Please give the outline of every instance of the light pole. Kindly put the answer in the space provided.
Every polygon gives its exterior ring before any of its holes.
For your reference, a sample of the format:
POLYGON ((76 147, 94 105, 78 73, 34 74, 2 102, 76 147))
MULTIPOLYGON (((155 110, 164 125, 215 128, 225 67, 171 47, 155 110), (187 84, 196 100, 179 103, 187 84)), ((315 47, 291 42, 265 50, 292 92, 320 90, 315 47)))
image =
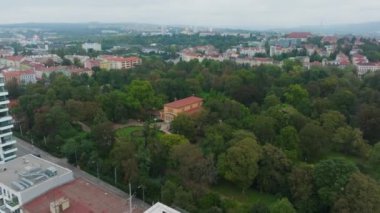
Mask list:
POLYGON ((138 188, 141 189, 142 189, 143 195, 143 202, 145 202, 145 192, 144 194, 145 186, 143 185, 139 185, 138 188))
POLYGON ((116 187, 117 181, 117 168, 115 165, 114 172, 114 181, 116 187))
POLYGON ((23 136, 22 127, 20 122, 19 121, 19 125, 21 136, 23 136))

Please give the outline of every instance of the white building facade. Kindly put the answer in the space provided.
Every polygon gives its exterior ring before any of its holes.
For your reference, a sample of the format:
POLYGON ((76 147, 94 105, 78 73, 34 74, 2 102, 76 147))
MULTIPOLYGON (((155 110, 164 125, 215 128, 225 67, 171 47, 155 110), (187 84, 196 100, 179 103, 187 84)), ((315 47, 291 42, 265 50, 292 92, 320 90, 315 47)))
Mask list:
POLYGON ((29 154, 10 161, 0 166, 0 213, 23 213, 22 209, 23 205, 49 191, 50 190, 72 181, 74 178, 72 171, 33 155, 29 154))
POLYGON ((4 164, 6 162, 15 158, 16 158, 16 153, 17 149, 15 146, 16 142, 17 141, 13 139, 12 135, 12 131, 13 125, 12 118, 9 114, 9 109, 8 107, 9 101, 7 97, 8 93, 5 89, 5 81, 4 77, 1 73, 0 76, 0 142, 1 140, 0 149, 0 164, 4 164))
POLYGON ((84 43, 83 45, 82 43, 82 48, 87 52, 91 49, 95 51, 101 51, 102 49, 102 48, 100 43, 84 43))

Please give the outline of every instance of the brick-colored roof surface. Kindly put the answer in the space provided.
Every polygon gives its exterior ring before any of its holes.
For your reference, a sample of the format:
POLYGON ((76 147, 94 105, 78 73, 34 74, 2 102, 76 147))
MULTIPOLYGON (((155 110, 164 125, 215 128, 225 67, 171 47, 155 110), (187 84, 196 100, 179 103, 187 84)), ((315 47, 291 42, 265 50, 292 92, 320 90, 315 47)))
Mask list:
POLYGON ((166 107, 177 108, 181 108, 185 106, 193 104, 199 102, 203 101, 203 99, 198 97, 192 96, 179 100, 169 103, 165 104, 166 107))
MULTIPOLYGON (((50 203, 63 197, 69 199, 70 207, 64 213, 118 213, 127 212, 129 209, 128 200, 126 199, 104 190, 95 185, 84 180, 79 178, 71 182, 50 191, 26 204, 23 208, 24 212, 29 213, 50 213, 50 203)), ((137 208, 134 208, 132 212, 141 213, 145 210, 137 208)))

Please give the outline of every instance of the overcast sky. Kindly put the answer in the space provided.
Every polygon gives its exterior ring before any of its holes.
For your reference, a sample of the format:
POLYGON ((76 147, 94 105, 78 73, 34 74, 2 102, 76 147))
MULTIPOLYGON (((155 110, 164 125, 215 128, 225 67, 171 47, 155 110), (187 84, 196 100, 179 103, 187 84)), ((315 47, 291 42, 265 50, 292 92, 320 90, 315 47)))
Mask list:
POLYGON ((380 0, 0 0, 0 23, 47 22, 131 22, 148 23, 168 25, 173 24, 212 26, 245 27, 251 28, 258 27, 295 27, 303 25, 325 25, 347 23, 357 23, 375 21, 380 21, 380 0))

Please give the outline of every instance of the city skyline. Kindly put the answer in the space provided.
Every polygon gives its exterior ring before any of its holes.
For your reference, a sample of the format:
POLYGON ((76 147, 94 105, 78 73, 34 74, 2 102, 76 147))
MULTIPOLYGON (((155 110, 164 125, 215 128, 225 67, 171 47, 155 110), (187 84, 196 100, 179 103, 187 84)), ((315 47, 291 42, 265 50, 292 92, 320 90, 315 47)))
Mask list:
POLYGON ((176 0, 139 0, 126 1, 118 0, 107 1, 103 0, 93 1, 88 0, 78 1, 70 0, 64 1, 54 1, 36 0, 32 1, 22 0, 11 1, 5 0, 2 5, 7 9, 0 12, 0 24, 7 24, 31 22, 48 23, 58 22, 63 23, 81 23, 86 22, 123 23, 128 22, 157 24, 162 25, 190 25, 205 26, 266 29, 273 28, 288 28, 309 25, 327 25, 359 23, 380 21, 380 2, 373 0, 358 1, 352 0, 347 1, 337 0, 332 4, 329 0, 311 1, 291 0, 279 2, 272 0, 267 1, 257 0, 238 0, 234 1, 226 0, 209 0, 205 1, 197 0, 190 1, 176 0))

